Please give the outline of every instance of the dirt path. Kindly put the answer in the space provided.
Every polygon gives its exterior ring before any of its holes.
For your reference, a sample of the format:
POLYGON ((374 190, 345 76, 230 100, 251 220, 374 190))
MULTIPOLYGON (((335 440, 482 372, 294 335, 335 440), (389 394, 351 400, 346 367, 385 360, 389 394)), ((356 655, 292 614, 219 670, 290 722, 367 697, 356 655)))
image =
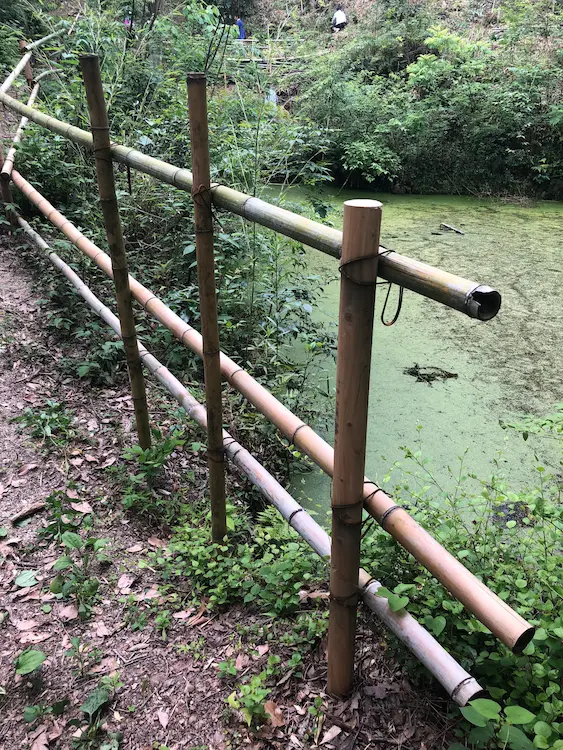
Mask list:
MULTIPOLYGON (((313 747, 334 748, 398 747, 419 750, 444 747, 449 725, 434 705, 411 688, 400 668, 387 655, 383 636, 362 624, 359 637, 359 680, 357 692, 345 703, 333 703, 325 697, 325 642, 313 640, 301 673, 292 668, 276 678, 270 698, 268 721, 260 728, 249 728, 227 699, 236 687, 232 678, 219 678, 220 663, 230 659, 236 664, 238 679, 266 670, 273 653, 285 664, 293 653, 276 640, 288 623, 272 624, 271 619, 238 607, 220 612, 185 605, 182 592, 171 590, 159 576, 150 554, 166 546, 165 533, 124 512, 113 472, 120 464, 124 446, 132 442, 132 409, 125 382, 105 389, 93 389, 64 370, 69 345, 49 332, 37 282, 14 240, 3 239, 0 255, 0 628, 0 749, 90 748, 144 750, 313 747), (71 529, 81 537, 109 540, 101 552, 105 559, 92 561, 89 574, 99 585, 98 591, 86 601, 87 617, 79 617, 77 595, 61 596, 56 563, 63 553, 61 531, 71 529), (21 654, 28 649, 41 653, 45 659, 38 670, 26 674, 21 654), (11 517, 36 503, 46 503, 45 509, 13 525, 11 517), (57 445, 45 434, 45 425, 51 426, 57 445), (268 641, 263 634, 269 627, 275 639, 268 641)), ((194 494, 201 493, 205 469, 193 466, 193 458, 177 453, 168 468, 168 480, 181 484, 190 469, 194 494)), ((149 385, 151 408, 166 425, 166 411, 159 406, 160 394, 149 385)))

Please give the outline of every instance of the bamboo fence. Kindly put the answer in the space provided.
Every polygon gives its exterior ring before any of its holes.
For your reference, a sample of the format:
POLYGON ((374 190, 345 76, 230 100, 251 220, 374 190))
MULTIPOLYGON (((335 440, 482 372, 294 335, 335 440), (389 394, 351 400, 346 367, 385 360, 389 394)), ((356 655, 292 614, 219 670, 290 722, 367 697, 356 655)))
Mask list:
MULTIPOLYGON (((422 663, 445 689, 450 697, 459 705, 463 706, 483 693, 481 686, 455 660, 414 617, 404 610, 397 612, 391 610, 385 598, 376 594, 381 585, 363 569, 359 569, 358 590, 365 604, 386 626, 422 663)), ((223 430, 223 445, 226 454, 261 493, 280 513, 288 523, 322 559, 329 560, 331 551, 331 538, 255 458, 227 432, 223 430)), ((105 321, 117 335, 122 336, 118 318, 98 299, 79 277, 55 252, 51 251, 45 240, 22 219, 18 218, 19 224, 27 236, 39 249, 43 250, 52 264, 67 278, 93 311, 105 321)), ((139 349, 143 364, 178 402, 189 416, 205 430, 207 426, 207 411, 178 380, 139 341, 139 349)))
MULTIPOLYGON (((334 547, 340 572, 346 571, 344 588, 334 587, 331 565, 331 628, 333 643, 339 632, 333 623, 334 603, 355 602, 359 587, 364 599, 395 633, 396 619, 414 629, 410 636, 399 635, 447 688, 450 695, 460 704, 476 696, 480 688, 468 674, 453 685, 451 664, 437 670, 432 637, 427 633, 418 641, 420 625, 403 611, 400 618, 393 617, 385 599, 377 596, 378 585, 359 566, 359 535, 343 531, 342 520, 359 520, 356 526, 360 528, 362 503, 368 512, 443 583, 452 593, 510 648, 519 652, 532 638, 534 629, 468 571, 376 485, 363 477, 363 455, 352 459, 354 481, 345 480, 346 490, 336 492, 336 506, 350 506, 343 514, 342 507, 333 514, 333 534, 349 541, 334 547), (426 639, 426 647, 417 651, 412 647, 426 639), (353 495, 358 498, 350 516, 353 495), (383 617, 382 604, 388 614, 383 617)), ((210 186, 196 174, 122 146, 110 145, 108 136, 103 144, 106 165, 113 159, 181 189, 200 194, 201 185, 215 205, 337 257, 343 252, 343 265, 348 265, 345 228, 343 251, 343 234, 255 198, 219 185, 210 186)), ((498 312, 501 299, 497 291, 409 259, 391 251, 374 255, 382 277, 481 320, 488 320, 498 312)), ((233 361, 220 352, 217 337, 216 346, 221 372, 227 380, 281 430, 283 434, 336 480, 345 478, 350 459, 344 460, 325 442, 233 361)), ((85 237, 12 168, 12 180, 31 202, 83 252, 111 277, 112 265, 110 258, 85 237)), ((97 127, 93 122, 94 139, 85 131, 46 115, 8 96, 6 91, 26 64, 25 56, 0 88, 0 101, 29 119, 95 152, 100 149, 97 127)), ((127 274, 125 267, 124 274, 136 299, 183 343, 205 360, 207 344, 199 333, 182 321, 148 290, 127 274)), ((287 496, 294 506, 286 516, 281 506, 276 506, 300 534, 325 558, 330 554, 330 539, 291 497, 287 496)), ((347 655, 333 673, 332 684, 341 686, 334 691, 343 693, 350 682, 350 662, 352 666, 355 611, 344 629, 347 655)), ((175 397, 192 398, 179 382, 143 348, 138 348, 143 360, 175 397)), ((364 239, 372 252, 379 249, 379 230, 376 239, 354 238, 350 230, 351 249, 364 239)), ((349 313, 354 294, 344 292, 341 303, 345 308, 341 322, 349 313)), ((373 318, 373 293, 370 304, 362 297, 363 318, 373 318)), ((274 481, 260 464, 256 479, 270 484, 274 481)), ((200 404, 191 404, 191 412, 204 411, 200 423, 208 427, 207 413, 200 404)), ((222 448, 230 455, 225 439, 235 442, 223 432, 222 448)), ((365 420, 365 411, 358 407, 355 416, 365 420)), ((363 443, 358 454, 365 452, 365 425, 363 443)), ((244 451, 239 445, 233 461, 244 451)), ((209 223, 199 226, 209 233, 209 223)))
MULTIPOLYGON (((534 628, 491 591, 423 529, 414 519, 370 479, 364 479, 364 508, 460 601, 507 646, 519 653, 533 637, 534 628)), ((282 404, 241 367, 221 352, 221 368, 224 378, 265 416, 300 450, 306 454, 329 476, 333 475, 334 449, 307 425, 282 404)), ((16 186, 54 226, 58 227, 76 247, 93 260, 107 275, 111 277, 111 263, 108 256, 81 233, 14 169, 11 177, 16 186)), ((172 311, 155 295, 131 276, 130 283, 132 294, 148 313, 157 319, 184 345, 202 358, 203 348, 201 335, 172 311)))

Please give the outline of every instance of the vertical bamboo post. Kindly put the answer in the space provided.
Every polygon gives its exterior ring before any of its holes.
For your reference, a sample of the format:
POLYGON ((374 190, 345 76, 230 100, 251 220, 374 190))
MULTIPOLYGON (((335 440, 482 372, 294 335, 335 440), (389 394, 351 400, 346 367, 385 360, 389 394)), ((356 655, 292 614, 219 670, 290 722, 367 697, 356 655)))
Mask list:
MULTIPOLYGON (((11 191, 10 180, 0 180, 0 188, 2 197, 2 201, 4 204, 6 217, 8 220, 12 228, 17 228, 18 224, 17 219, 12 210, 8 206, 13 203, 13 196, 11 191)), ((3 146, 0 142, 0 170, 4 164, 3 146)), ((8 228, 7 233, 11 232, 8 228)))
POLYGON ((138 347, 132 304, 127 261, 116 195, 113 168, 110 152, 109 124, 103 90, 98 56, 93 54, 80 55, 80 64, 85 86, 91 126, 100 199, 111 260, 119 316, 131 387, 137 431, 140 445, 144 450, 151 447, 151 437, 144 378, 138 347))
POLYGON ((330 604, 328 650, 328 693, 345 696, 352 687, 354 671, 354 654, 357 608, 359 593, 357 584, 359 571, 367 418, 374 311, 382 203, 369 200, 352 200, 344 203, 344 213, 337 357, 334 468, 332 491, 332 540, 330 568, 330 604))
POLYGON ((206 77, 204 73, 189 73, 187 78, 193 181, 192 194, 194 201, 194 215, 196 242, 196 253, 203 346, 204 376, 208 417, 207 434, 207 446, 212 524, 212 536, 214 541, 221 541, 227 533, 226 521, 225 476, 222 424, 222 398, 220 357, 214 260, 213 222, 210 188, 210 176, 206 90, 206 77))
MULTIPOLYGON (((33 76, 30 62, 28 61, 24 68, 24 72, 26 80, 30 89, 32 89, 34 84, 33 81, 33 76)), ((20 50, 22 55, 26 54, 26 40, 20 40, 19 43, 20 50)))

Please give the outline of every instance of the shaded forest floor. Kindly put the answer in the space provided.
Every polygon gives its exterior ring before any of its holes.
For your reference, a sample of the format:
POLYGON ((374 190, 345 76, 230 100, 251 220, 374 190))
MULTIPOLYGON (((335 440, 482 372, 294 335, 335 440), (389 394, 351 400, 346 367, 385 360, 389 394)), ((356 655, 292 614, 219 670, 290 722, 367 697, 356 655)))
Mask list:
MULTIPOLYGON (((132 404, 123 375, 110 387, 95 388, 71 375, 64 365, 73 345, 48 328, 49 303, 38 303, 41 293, 36 270, 28 265, 17 238, 3 238, 0 259, 0 749, 89 748, 145 750, 253 748, 378 748, 395 747, 416 750, 444 747, 453 725, 443 717, 444 702, 430 700, 412 687, 389 653, 384 635, 362 620, 358 640, 358 685, 350 700, 338 703, 326 698, 326 640, 313 641, 300 672, 290 668, 277 677, 267 707, 268 721, 260 728, 250 728, 226 701, 235 688, 234 677, 220 676, 220 663, 231 659, 237 667, 237 681, 265 670, 273 653, 286 663, 292 653, 278 639, 291 622, 269 618, 242 607, 208 611, 206 602, 190 607, 189 580, 183 590, 174 590, 161 579, 155 560, 164 551, 170 530, 153 520, 152 524, 123 509, 119 486, 129 469, 121 457, 125 447, 134 443, 132 404), (102 561, 93 558, 88 573, 100 583, 96 594, 85 599, 88 617, 79 617, 76 595, 62 597, 53 581, 58 575, 55 563, 63 555, 60 530, 72 528, 83 538, 107 539, 102 561), (28 648, 46 655, 39 671, 17 675, 18 657, 28 648), (36 504, 40 510, 14 523, 14 516, 36 504), (51 424, 53 435, 46 435, 45 424, 51 424)), ((201 454, 178 450, 167 464, 164 488, 187 487, 187 498, 200 499, 205 491, 205 461, 201 454)), ((170 424, 171 408, 155 385, 148 384, 151 415, 163 431, 170 424)), ((327 606, 323 596, 318 603, 304 600, 303 606, 327 606)))

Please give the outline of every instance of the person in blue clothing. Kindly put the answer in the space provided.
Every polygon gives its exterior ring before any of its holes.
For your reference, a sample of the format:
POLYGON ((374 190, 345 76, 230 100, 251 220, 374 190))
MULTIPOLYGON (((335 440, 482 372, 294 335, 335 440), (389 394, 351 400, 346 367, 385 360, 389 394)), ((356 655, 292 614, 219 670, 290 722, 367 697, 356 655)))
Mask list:
POLYGON ((246 39, 246 36, 244 24, 242 20, 239 16, 235 15, 235 23, 237 26, 239 30, 239 39, 246 39))

